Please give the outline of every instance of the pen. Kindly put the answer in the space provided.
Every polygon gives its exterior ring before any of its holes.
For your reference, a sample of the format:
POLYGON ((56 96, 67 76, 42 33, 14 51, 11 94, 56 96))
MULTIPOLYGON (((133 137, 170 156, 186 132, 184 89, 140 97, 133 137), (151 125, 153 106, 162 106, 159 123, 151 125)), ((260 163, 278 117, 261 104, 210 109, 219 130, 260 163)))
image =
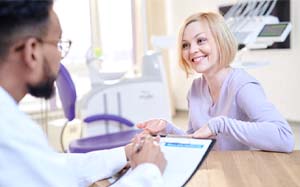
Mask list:
MULTIPOLYGON (((141 137, 140 141, 135 146, 135 153, 139 153, 141 150, 145 142, 145 140, 147 137, 141 137)), ((148 135, 148 138, 156 137, 157 135, 154 136, 153 134, 152 137, 150 135, 148 135)), ((154 139, 153 143, 155 144, 155 142, 158 146, 158 144, 154 139)))
POLYGON ((139 153, 141 150, 143 145, 140 143, 138 144, 137 144, 136 148, 135 153, 139 153))
POLYGON ((145 139, 143 136, 140 141, 136 146, 136 148, 135 153, 139 153, 141 150, 143 146, 145 139))

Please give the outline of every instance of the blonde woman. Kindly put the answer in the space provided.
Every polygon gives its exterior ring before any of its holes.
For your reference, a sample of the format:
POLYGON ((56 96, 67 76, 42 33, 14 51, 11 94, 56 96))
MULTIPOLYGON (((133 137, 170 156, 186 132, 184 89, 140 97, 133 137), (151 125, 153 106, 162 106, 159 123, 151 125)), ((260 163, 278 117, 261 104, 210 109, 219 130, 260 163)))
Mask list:
POLYGON ((237 44, 234 37, 228 28, 222 16, 216 13, 209 12, 207 13, 197 13, 187 18, 182 27, 179 34, 179 62, 187 75, 194 73, 202 74, 202 76, 194 80, 188 94, 189 121, 188 130, 185 132, 166 121, 161 119, 155 119, 138 124, 137 127, 153 134, 177 134, 181 135, 186 134, 195 138, 208 138, 215 137, 217 140, 214 149, 219 150, 245 150, 254 149, 283 152, 292 152, 294 145, 294 139, 292 131, 288 123, 276 109, 267 99, 261 86, 258 81, 243 70, 230 67, 230 64, 233 60, 237 51, 237 44))

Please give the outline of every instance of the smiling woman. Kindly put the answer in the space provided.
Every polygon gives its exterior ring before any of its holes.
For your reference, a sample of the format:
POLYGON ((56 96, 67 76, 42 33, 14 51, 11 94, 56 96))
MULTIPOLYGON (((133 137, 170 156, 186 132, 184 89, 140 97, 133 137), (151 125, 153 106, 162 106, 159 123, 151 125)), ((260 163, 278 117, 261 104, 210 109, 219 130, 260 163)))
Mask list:
POLYGON ((222 17, 217 14, 202 13, 201 15, 195 14, 186 19, 186 22, 183 24, 187 27, 182 27, 179 33, 178 41, 179 45, 179 53, 180 64, 183 68, 188 76, 191 72, 192 69, 196 70, 192 67, 194 63, 189 64, 189 59, 187 58, 195 58, 190 60, 195 61, 195 59, 202 60, 210 59, 210 61, 214 61, 216 63, 221 63, 225 67, 229 67, 229 65, 233 60, 236 54, 237 50, 237 44, 235 39, 227 27, 222 17), (193 56, 189 56, 190 50, 197 50, 197 46, 201 47, 204 55, 197 56, 203 58, 196 58, 193 56), (212 53, 212 55, 205 55, 209 53, 212 53))
POLYGON ((185 132, 177 128, 169 122, 156 119, 148 121, 138 124, 138 127, 151 134, 162 133, 183 135, 188 134, 195 138, 216 138, 217 140, 214 149, 219 150, 240 150, 257 149, 270 151, 287 152, 292 152, 294 145, 294 140, 293 133, 288 123, 266 97, 262 87, 257 80, 242 69, 229 67, 233 60, 237 50, 237 45, 222 16, 216 13, 210 12, 201 12, 188 17, 185 21, 179 34, 178 45, 179 62, 182 66, 187 75, 194 73, 201 74, 201 77, 194 80, 187 96, 189 113, 189 121, 188 130, 185 132))

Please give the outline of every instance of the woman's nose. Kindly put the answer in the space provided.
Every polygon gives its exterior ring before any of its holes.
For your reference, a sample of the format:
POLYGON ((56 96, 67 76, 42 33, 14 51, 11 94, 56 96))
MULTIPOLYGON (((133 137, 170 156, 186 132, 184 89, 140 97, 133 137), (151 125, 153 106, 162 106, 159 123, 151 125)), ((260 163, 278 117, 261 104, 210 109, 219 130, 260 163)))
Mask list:
POLYGON ((194 53, 199 51, 199 46, 195 44, 191 44, 190 49, 190 53, 194 53))

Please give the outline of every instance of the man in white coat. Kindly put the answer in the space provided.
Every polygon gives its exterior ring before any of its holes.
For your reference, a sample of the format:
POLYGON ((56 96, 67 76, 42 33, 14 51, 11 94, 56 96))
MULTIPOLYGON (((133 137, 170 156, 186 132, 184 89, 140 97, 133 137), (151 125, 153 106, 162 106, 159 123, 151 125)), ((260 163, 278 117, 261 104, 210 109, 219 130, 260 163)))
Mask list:
POLYGON ((141 151, 136 151, 137 142, 123 147, 109 150, 97 151, 84 154, 57 153, 49 146, 46 138, 39 126, 18 108, 18 102, 28 93, 37 97, 50 98, 53 92, 53 85, 59 70, 61 58, 65 56, 72 42, 60 39, 62 32, 58 18, 53 9, 53 0, 0 0, 0 7, 0 174, 0 186, 56 187, 88 186, 97 181, 112 176, 125 166, 127 162, 131 163, 132 171, 112 185, 117 186, 163 186, 162 174, 166 165, 166 161, 156 141, 151 137, 146 138, 141 151))

